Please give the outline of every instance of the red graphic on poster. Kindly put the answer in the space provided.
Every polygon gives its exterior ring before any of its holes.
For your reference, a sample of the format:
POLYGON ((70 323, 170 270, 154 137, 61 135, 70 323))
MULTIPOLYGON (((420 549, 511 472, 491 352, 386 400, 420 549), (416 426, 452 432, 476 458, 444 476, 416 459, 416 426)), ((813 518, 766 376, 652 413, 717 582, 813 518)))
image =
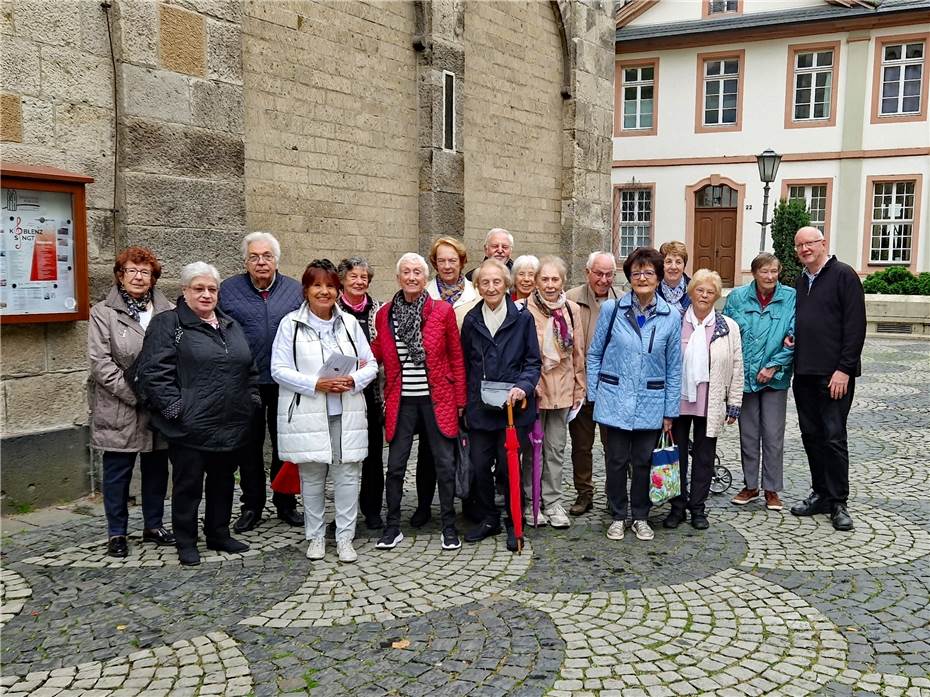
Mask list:
POLYGON ((57 276, 56 242, 54 233, 43 232, 36 235, 34 242, 30 281, 57 281, 57 276))

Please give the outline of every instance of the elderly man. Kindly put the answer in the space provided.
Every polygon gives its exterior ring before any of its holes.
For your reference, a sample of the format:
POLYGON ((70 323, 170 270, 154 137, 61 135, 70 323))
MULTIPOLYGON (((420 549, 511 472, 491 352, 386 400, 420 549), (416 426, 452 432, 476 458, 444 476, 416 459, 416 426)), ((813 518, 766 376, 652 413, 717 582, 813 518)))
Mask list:
MULTIPOLYGON (((512 268, 513 262, 511 257, 514 244, 513 236, 505 229, 501 228, 493 228, 487 233, 484 246, 485 259, 494 258, 500 261, 506 265, 508 269, 512 268)), ((466 274, 466 278, 471 282, 474 272, 478 269, 473 269, 466 274)))
POLYGON ((854 393, 855 380, 861 373, 861 357, 866 331, 866 316, 863 288, 855 269, 829 255, 822 232, 813 227, 802 227, 795 235, 795 250, 804 268, 796 281, 795 344, 794 358, 795 374, 793 386, 799 424, 812 478, 812 492, 805 500, 790 509, 795 516, 810 516, 820 513, 828 514, 835 530, 848 531, 853 530, 853 521, 847 510, 849 490, 849 460, 847 444, 847 419, 854 393))
MULTIPOLYGON (((611 252, 595 251, 588 258, 586 265, 586 283, 566 291, 566 297, 580 306, 585 345, 589 345, 593 336, 602 303, 609 298, 618 298, 612 286, 617 262, 611 252)), ((572 447, 573 476, 577 497, 568 512, 576 517, 592 509, 594 492, 592 455, 595 433, 595 423, 593 419, 594 403, 587 401, 569 425, 572 447)))
MULTIPOLYGON (((261 522, 266 496, 264 449, 266 423, 271 438, 272 450, 271 477, 275 478, 281 466, 277 446, 277 405, 279 388, 270 375, 270 354, 278 326, 283 317, 300 306, 303 301, 302 288, 300 282, 276 272, 280 257, 280 245, 274 236, 266 232, 252 232, 243 239, 242 252, 246 272, 224 280, 220 288, 220 309, 234 318, 243 328, 259 373, 259 388, 261 399, 261 410, 256 416, 247 456, 240 467, 241 502, 240 515, 234 525, 234 530, 241 533, 253 529, 261 522)), ((293 526, 304 525, 304 517, 296 512, 295 496, 274 493, 273 500, 279 518, 293 526)))

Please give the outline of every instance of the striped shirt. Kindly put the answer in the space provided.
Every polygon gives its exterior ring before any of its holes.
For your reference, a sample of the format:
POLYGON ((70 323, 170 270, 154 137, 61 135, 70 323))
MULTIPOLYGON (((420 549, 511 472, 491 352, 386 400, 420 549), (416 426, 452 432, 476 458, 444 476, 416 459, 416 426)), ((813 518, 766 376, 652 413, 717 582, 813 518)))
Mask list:
POLYGON ((430 395, 425 364, 417 366, 411 359, 406 345, 396 334, 396 322, 395 324, 395 340, 402 371, 402 397, 421 397, 430 395))

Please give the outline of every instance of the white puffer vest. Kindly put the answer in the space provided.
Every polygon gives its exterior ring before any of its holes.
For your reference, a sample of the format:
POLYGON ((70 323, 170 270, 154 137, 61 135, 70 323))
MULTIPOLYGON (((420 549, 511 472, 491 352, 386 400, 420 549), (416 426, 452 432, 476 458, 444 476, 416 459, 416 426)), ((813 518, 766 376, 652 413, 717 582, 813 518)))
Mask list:
MULTIPOLYGON (((288 460, 297 463, 310 462, 334 464, 329 432, 326 394, 322 392, 299 393, 280 382, 277 419, 279 455, 282 461, 288 460)), ((308 323, 306 314, 308 310, 306 302, 302 307, 286 315, 279 326, 272 358, 272 372, 274 376, 277 361, 306 375, 316 376, 324 363, 324 351, 319 335, 308 323)), ((368 455, 368 435, 366 405, 363 392, 342 393, 341 438, 342 462, 361 462, 368 455)), ((362 353, 370 353, 362 328, 352 316, 334 309, 337 316, 335 332, 338 343, 343 353, 348 356, 358 356, 362 353)), ((377 369, 371 358, 373 374, 377 369)))

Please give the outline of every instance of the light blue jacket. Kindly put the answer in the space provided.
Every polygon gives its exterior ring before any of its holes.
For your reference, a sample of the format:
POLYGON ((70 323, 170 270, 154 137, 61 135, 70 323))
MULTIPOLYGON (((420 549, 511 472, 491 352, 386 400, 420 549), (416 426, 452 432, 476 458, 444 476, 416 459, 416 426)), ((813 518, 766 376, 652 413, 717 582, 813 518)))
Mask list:
POLYGON ((624 430, 661 430, 664 417, 673 418, 679 415, 681 383, 681 315, 660 297, 656 296, 656 314, 647 320, 642 330, 638 325, 633 308, 633 295, 631 291, 618 300, 607 300, 602 306, 587 355, 587 395, 595 401, 594 420, 599 423, 624 430))
POLYGON ((785 348, 783 343, 786 335, 794 335, 796 291, 778 282, 772 299, 763 311, 757 297, 755 280, 730 292, 723 312, 739 325, 742 338, 744 373, 744 392, 757 392, 766 387, 778 390, 789 389, 792 374, 794 349, 785 348), (771 381, 765 385, 757 383, 756 378, 761 369, 779 366, 771 381))

